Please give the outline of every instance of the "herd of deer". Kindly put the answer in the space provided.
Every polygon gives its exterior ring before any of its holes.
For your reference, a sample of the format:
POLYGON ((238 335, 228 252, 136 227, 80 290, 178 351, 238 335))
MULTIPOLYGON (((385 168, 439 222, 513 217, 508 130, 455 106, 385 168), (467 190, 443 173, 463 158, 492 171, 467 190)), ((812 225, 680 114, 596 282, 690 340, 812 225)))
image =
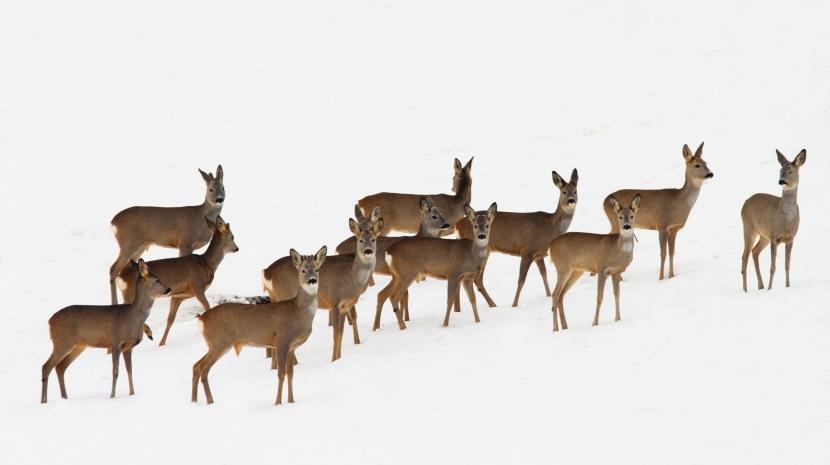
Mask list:
MULTIPOLYGON (((309 338, 316 309, 329 309, 329 323, 333 328, 332 361, 340 359, 345 320, 352 326, 355 345, 359 343, 356 303, 367 287, 374 284, 373 274, 391 276, 391 282, 378 293, 373 330, 379 329, 381 310, 389 299, 401 330, 409 319, 408 290, 412 283, 429 277, 447 280, 447 302, 443 325, 447 327, 453 307, 459 312, 462 285, 471 304, 475 322, 479 322, 474 286, 492 308, 497 306, 484 287, 484 273, 490 251, 520 256, 518 283, 512 305, 517 307, 530 265, 535 262, 541 274, 547 296, 551 296, 545 263, 546 254, 556 267, 557 281, 552 294, 553 331, 567 328, 563 303, 565 294, 586 271, 598 277, 597 305, 592 325, 597 325, 607 277, 611 277, 616 305, 615 321, 620 319, 619 291, 622 275, 633 259, 634 229, 658 230, 660 247, 660 279, 664 278, 667 247, 669 260, 668 278, 674 277, 675 238, 684 225, 706 179, 714 177, 702 155, 703 143, 693 152, 684 144, 685 182, 681 188, 653 190, 624 189, 608 195, 602 204, 611 226, 610 234, 567 232, 578 202, 578 172, 574 169, 568 182, 554 171, 551 178, 559 193, 556 212, 498 212, 496 202, 481 212, 471 209, 472 158, 464 165, 456 158, 452 195, 375 194, 359 200, 349 225, 352 235, 337 246, 337 256, 327 256, 326 245, 312 255, 302 255, 291 248, 289 256, 278 259, 262 272, 263 285, 269 296, 264 303, 225 303, 211 308, 205 295, 225 254, 238 251, 231 228, 220 216, 225 197, 222 166, 213 175, 199 170, 208 190, 202 205, 172 208, 135 206, 119 212, 110 222, 120 251, 110 270, 111 306, 74 305, 61 309, 48 320, 54 349, 42 368, 42 403, 47 401, 48 376, 55 368, 62 397, 67 398, 64 377, 67 367, 88 347, 108 349, 112 357, 111 398, 115 396, 120 356, 124 358, 131 396, 133 389, 131 352, 144 336, 153 337, 145 322, 156 297, 170 296, 170 310, 160 345, 165 344, 181 303, 194 296, 206 310, 198 318, 209 351, 193 365, 192 402, 197 400, 198 382, 202 383, 208 404, 214 402, 207 378, 212 365, 232 348, 239 353, 244 346, 265 347, 278 374, 277 404, 281 404, 284 379, 288 377, 288 402, 293 402, 293 376, 296 349, 309 338), (179 257, 146 262, 139 257, 152 245, 179 249, 179 257), (392 231, 416 234, 408 237, 387 236, 392 231), (116 286, 120 289, 125 303, 117 304, 116 286), (442 238, 456 231, 458 239, 442 238), (207 244, 204 254, 192 253, 207 244)), ((781 197, 756 193, 746 201, 741 212, 745 244, 742 259, 743 288, 745 292, 748 255, 752 252, 759 289, 764 287, 759 266, 759 253, 770 244, 772 257, 768 287, 772 288, 777 246, 785 243, 786 286, 790 285, 789 273, 792 244, 798 229, 799 215, 796 199, 800 167, 807 161, 804 149, 791 161, 779 152, 781 197)))

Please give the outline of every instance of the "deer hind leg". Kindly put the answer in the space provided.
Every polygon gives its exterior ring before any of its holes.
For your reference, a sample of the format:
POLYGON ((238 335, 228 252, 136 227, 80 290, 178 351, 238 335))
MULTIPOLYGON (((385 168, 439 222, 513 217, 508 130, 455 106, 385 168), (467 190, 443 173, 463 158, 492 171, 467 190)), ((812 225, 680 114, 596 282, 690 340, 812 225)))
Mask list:
POLYGON ((80 345, 76 345, 66 357, 58 363, 55 369, 58 379, 62 399, 68 399, 64 378, 65 372, 69 365, 85 350, 85 346, 80 345))
MULTIPOLYGON (((230 350, 230 346, 217 350, 211 348, 207 354, 196 364, 199 366, 199 377, 202 383, 206 398, 207 404, 211 404, 214 402, 211 390, 210 389, 208 377, 210 370, 215 363, 230 350)), ((196 373, 196 365, 194 365, 194 377, 196 373)), ((193 399, 195 402, 195 395, 193 399)))
POLYGON ((487 302, 488 306, 492 308, 498 306, 490 296, 485 287, 483 282, 483 278, 487 263, 487 260, 482 264, 480 272, 476 277, 474 282, 477 290, 487 302))
POLYGON ((373 331, 379 330, 380 326, 380 322, 382 310, 385 302, 389 299, 391 294, 393 290, 393 286, 395 283, 394 279, 377 294, 377 304, 375 317, 373 325, 373 331))
POLYGON ((463 285, 471 304, 474 316, 475 323, 479 323, 480 321, 477 309, 476 299, 473 286, 473 282, 470 280, 464 280, 463 285))
POLYGON ((404 294, 408 293, 408 289, 414 281, 414 277, 410 278, 408 277, 395 276, 391 284, 390 285, 394 284, 390 299, 399 325, 399 329, 404 330, 406 327, 403 316, 403 311, 400 305, 404 294))
POLYGON ((616 273, 611 276, 612 280, 613 289, 615 300, 615 311, 616 309, 615 317, 615 321, 619 321, 621 319, 620 310, 620 279, 621 275, 618 273, 616 273))
POLYGON ((164 346, 165 344, 171 328, 176 318, 177 313, 180 305, 185 299, 182 298, 172 297, 170 301, 170 307, 167 320, 166 326, 162 337, 159 343, 159 346, 164 346))
POLYGON ((790 265, 791 255, 793 244, 793 240, 791 240, 785 244, 785 263, 786 283, 786 287, 790 287, 790 265))
POLYGON ((592 326, 597 326, 598 322, 599 314, 601 306, 603 300, 604 288, 608 274, 604 270, 600 270, 597 274, 598 281, 596 309, 595 316, 593 321, 592 326))
POLYGON ((755 233, 744 226, 744 247, 742 255, 741 264, 742 283, 744 292, 747 292, 747 274, 746 274, 749 256, 757 237, 755 233))
POLYGON ((660 267, 659 280, 664 280, 664 270, 665 264, 668 234, 665 229, 660 229, 659 232, 660 258, 660 267))
POLYGON ((674 230, 670 232, 669 231, 667 241, 668 239, 669 264, 669 278, 675 277, 673 264, 674 260, 676 238, 679 231, 678 230, 674 230))
POLYGON ((45 363, 42 366, 42 390, 41 403, 47 403, 48 382, 48 378, 52 370, 65 358, 73 351, 74 346, 65 346, 54 346, 52 353, 45 363))
POLYGON ((404 321, 410 321, 409 308, 409 293, 407 289, 402 296, 402 307, 404 315, 404 321))
POLYGON ((777 249, 779 242, 777 241, 771 241, 770 246, 771 259, 770 268, 770 275, 767 289, 771 291, 773 281, 773 277, 776 270, 776 265, 777 249))
POLYGON ((529 268, 533 260, 531 255, 522 255, 520 264, 518 281, 517 283, 517 287, 512 307, 517 307, 522 288, 523 288, 529 268))
POLYGON ((545 289, 546 296, 550 298, 551 294, 547 276, 547 271, 545 263, 545 257, 543 256, 536 259, 535 262, 542 278, 545 289))
POLYGON ((129 262, 131 258, 136 252, 142 249, 141 245, 130 247, 126 245, 121 245, 118 256, 115 261, 111 266, 109 272, 109 281, 111 297, 111 303, 114 305, 118 304, 116 288, 116 279, 123 269, 129 262))
POLYGON ((552 297, 552 305, 551 309, 553 318, 553 332, 559 331, 558 313, 562 295, 565 284, 570 276, 571 272, 557 269, 557 280, 552 297))
POLYGON ((582 276, 583 272, 576 271, 571 273, 570 277, 568 279, 565 283, 562 291, 560 294, 558 307, 559 307, 560 320, 563 330, 568 329, 568 325, 565 317, 564 302, 564 296, 579 279, 582 276))
POLYGON ((763 250, 769 243, 769 240, 761 236, 758 241, 755 245, 752 250, 753 261, 756 273, 758 284, 758 289, 764 289, 764 286, 760 270, 759 259, 760 254, 763 250))
POLYGON ((348 320, 353 330, 353 336, 354 344, 360 344, 360 340, 358 328, 357 323, 357 316, 356 307, 352 306, 347 315, 348 316, 348 320))
POLYGON ((447 307, 445 317, 443 322, 443 326, 447 327, 449 323, 449 319, 454 303, 458 300, 459 290, 459 281, 457 276, 449 276, 447 282, 448 282, 447 301, 447 307))

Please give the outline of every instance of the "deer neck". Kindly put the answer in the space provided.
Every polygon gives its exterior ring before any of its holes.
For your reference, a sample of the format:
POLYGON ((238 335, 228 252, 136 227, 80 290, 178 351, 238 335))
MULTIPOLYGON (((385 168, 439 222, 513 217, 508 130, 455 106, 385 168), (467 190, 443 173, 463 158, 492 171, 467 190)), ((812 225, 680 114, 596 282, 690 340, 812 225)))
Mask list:
POLYGON ((471 201, 471 187, 472 181, 470 176, 464 176, 460 178, 458 189, 455 195, 456 199, 463 201, 463 205, 468 205, 471 201))
POLYGON ((363 258, 356 251, 352 266, 352 276, 360 283, 364 283, 368 282, 369 277, 375 266, 376 253, 368 258, 363 258))
POLYGON ((313 295, 309 293, 300 285, 300 289, 296 298, 297 307, 306 314, 312 318, 315 314, 318 307, 318 295, 316 291, 313 295))
POLYGON ((209 219, 213 222, 215 222, 218 216, 221 214, 222 206, 221 204, 214 204, 210 202, 206 196, 203 202, 199 207, 202 217, 205 217, 209 219))
POLYGON ((795 189, 783 190, 781 199, 780 204, 785 217, 790 218, 794 217, 796 212, 798 208, 797 203, 797 186, 795 189))
POLYGON ((221 238, 218 233, 214 232, 213 236, 206 251, 202 255, 202 257, 208 266, 215 272, 223 259, 225 255, 221 238))
POLYGON ((679 191, 680 195, 686 202, 690 208, 694 205, 699 195, 703 180, 698 180, 693 178, 688 174, 686 174, 684 184, 679 191))
POLYGON ((488 244, 480 245, 476 238, 471 240, 472 243, 471 248, 473 257, 481 262, 485 261, 489 253, 488 244))
POLYGON ((564 234, 568 229, 575 213, 575 208, 568 208, 559 203, 558 203, 555 211, 551 218, 554 228, 559 227, 559 234, 564 234))
POLYGON ((129 313, 142 317, 145 321, 148 316, 152 307, 155 299, 146 289, 146 285, 141 282, 141 278, 139 278, 136 287, 136 292, 134 300, 129 306, 129 313))
POLYGON ((416 237, 436 237, 439 235, 434 234, 430 231, 428 227, 428 223, 426 221, 421 223, 418 231, 416 235, 416 237))
POLYGON ((626 236, 622 235, 624 234, 619 234, 618 243, 618 248, 623 252, 627 254, 632 254, 634 246, 634 234, 626 236))

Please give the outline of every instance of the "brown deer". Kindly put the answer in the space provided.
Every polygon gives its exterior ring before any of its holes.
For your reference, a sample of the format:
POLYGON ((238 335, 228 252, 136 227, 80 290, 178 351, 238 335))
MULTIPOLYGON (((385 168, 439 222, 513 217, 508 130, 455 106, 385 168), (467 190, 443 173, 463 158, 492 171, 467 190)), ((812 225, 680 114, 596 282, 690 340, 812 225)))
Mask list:
POLYGON ((772 288, 773 276, 775 272, 777 248, 780 243, 785 243, 785 257, 786 287, 790 287, 790 265, 793 242, 798 231, 799 221, 799 208, 797 202, 797 190, 799 182, 799 170, 806 161, 806 150, 801 150, 791 163, 780 151, 776 150, 777 157, 780 164, 779 183, 783 190, 781 197, 763 193, 755 194, 746 200, 741 211, 744 234, 744 249, 742 257, 742 268, 743 290, 747 292, 747 280, 746 271, 749 253, 752 252, 759 290, 764 288, 759 265, 759 255, 767 245, 770 245, 771 261, 768 289, 772 288))
POLYGON ((711 179, 714 175, 709 169, 702 157, 703 144, 702 142, 693 155, 688 145, 684 145, 682 152, 686 163, 685 170, 685 183, 680 189, 672 188, 656 190, 628 189, 616 191, 604 199, 603 207, 611 226, 611 233, 619 233, 617 217, 609 200, 612 196, 624 204, 628 204, 636 193, 640 193, 645 207, 637 216, 637 222, 632 226, 637 229, 658 230, 661 254, 659 280, 664 279, 664 269, 667 245, 669 254, 669 278, 674 277, 674 267, 675 243, 677 234, 684 226, 700 192, 701 187, 706 179, 711 179))
POLYGON ((447 280, 448 284, 447 309, 443 325, 448 327, 451 308, 458 302, 460 294, 460 285, 464 287, 472 306, 475 322, 480 322, 472 283, 479 275, 488 255, 488 242, 490 238, 490 230, 497 211, 497 204, 493 202, 487 211, 477 213, 470 206, 466 207, 466 218, 474 225, 474 239, 444 239, 420 237, 403 238, 387 250, 387 258, 393 277, 391 284, 391 301, 401 330, 406 328, 400 307, 402 297, 412 283, 420 276, 426 276, 447 280))
MULTIPOLYGON (((419 230, 422 216, 419 207, 420 199, 426 195, 391 193, 385 192, 364 197, 357 202, 365 213, 376 207, 380 208, 384 221, 384 228, 380 235, 386 235, 393 230, 409 233, 415 233, 419 230)), ((463 166, 456 157, 455 162, 455 173, 453 179, 453 189, 454 195, 442 194, 429 195, 433 200, 436 207, 443 213, 449 224, 453 226, 465 216, 464 207, 471 202, 471 191, 472 181, 471 172, 473 157, 463 166)), ((447 230, 442 236, 450 234, 447 230)))
POLYGON ((609 201, 616 216, 616 227, 621 233, 595 234, 576 232, 565 233, 554 240, 550 246, 550 257, 557 270, 557 282, 552 296, 553 331, 559 331, 558 319, 561 319, 562 330, 568 328, 563 305, 565 295, 585 271, 597 275, 598 282, 597 303, 593 326, 598 325, 599 313, 603 298, 605 284, 608 276, 612 278, 616 307, 615 321, 620 320, 620 307, 619 296, 621 276, 633 259, 634 234, 633 228, 641 203, 641 196, 635 193, 629 207, 623 207, 615 197, 610 197, 609 201))
MULTIPOLYGON (((441 232, 451 229, 451 227, 439 210, 434 204, 430 197, 422 197, 419 202, 422 218, 422 222, 416 237, 438 237, 441 232)), ((374 273, 382 275, 392 276, 385 259, 387 249, 403 237, 382 236, 377 238, 375 266, 374 273)), ((355 253, 356 238, 350 237, 337 246, 338 254, 355 253)), ((405 293, 402 299, 402 307, 405 321, 409 321, 408 310, 408 293, 405 293)), ((383 304, 389 297, 389 293, 380 292, 377 297, 378 308, 382 308, 383 304)), ((378 311, 375 316, 373 330, 378 330, 380 326, 380 312, 378 311)))
MULTIPOLYGON (((170 306, 165 330, 161 339, 159 345, 164 346, 181 304, 187 299, 195 297, 206 311, 210 309, 210 305, 205 295, 207 288, 211 285, 218 267, 227 253, 237 252, 239 249, 235 242, 230 226, 219 215, 215 223, 208 218, 204 220, 213 232, 213 236, 206 251, 202 254, 191 254, 180 257, 155 260, 148 263, 151 268, 160 279, 172 288, 170 306)), ((135 295, 135 278, 138 271, 132 267, 125 267, 120 274, 117 282, 125 302, 131 302, 135 295)))
POLYGON ((289 300, 265 304, 224 303, 200 315, 203 336, 208 346, 208 352, 193 365, 192 402, 197 402, 198 380, 202 382, 208 404, 213 404, 213 399, 207 377, 212 366, 233 347, 238 355, 244 346, 272 348, 277 353, 273 360, 278 371, 277 405, 282 403, 283 385, 286 375, 288 379, 288 403, 294 403, 293 389, 294 351, 307 340, 311 333, 313 320, 318 306, 318 302, 319 272, 326 259, 326 249, 324 245, 314 256, 302 256, 293 249, 289 250, 291 263, 297 272, 295 276, 299 290, 295 296, 289 300))
MULTIPOLYGON (((521 257, 517 288, 512 306, 517 307, 527 274, 532 263, 536 263, 543 280, 546 296, 550 297, 545 260, 551 242, 557 237, 567 232, 574 215, 578 197, 577 189, 578 173, 575 168, 571 174, 570 181, 566 182, 557 172, 552 172, 553 183, 559 190, 559 197, 555 213, 540 212, 526 213, 498 212, 496 216, 497 220, 492 227, 489 247, 490 251, 521 257)), ((473 237, 472 226, 467 222, 459 222, 456 227, 460 237, 469 239, 473 237)), ((474 283, 491 307, 495 306, 483 285, 483 272, 474 283)))
MULTIPOLYGON (((330 310, 330 323, 333 327, 333 345, 332 362, 341 358, 345 317, 350 319, 353 329, 354 344, 360 344, 357 322, 356 302, 368 286, 368 281, 375 266, 376 246, 376 239, 383 227, 384 220, 380 218, 376 221, 368 221, 362 228, 357 221, 350 219, 349 226, 359 245, 355 254, 338 255, 329 257, 320 269, 320 287, 318 293, 318 308, 330 310)), ((272 302, 294 298, 299 291, 297 280, 298 271, 291 261, 291 257, 284 257, 277 260, 263 271, 263 285, 272 302)))
POLYGON ((116 285, 116 278, 131 259, 136 260, 152 245, 178 249, 180 256, 188 255, 207 244, 211 240, 212 231, 205 222, 205 217, 214 222, 221 212, 225 196, 222 165, 218 165, 215 175, 198 170, 206 184, 206 193, 203 203, 195 206, 175 207, 155 207, 139 206, 127 208, 115 215, 110 223, 119 247, 119 255, 110 269, 110 291, 112 304, 117 304, 116 285))
POLYGON ((123 356, 129 380, 129 394, 134 395, 131 356, 133 347, 142 341, 144 324, 156 297, 170 293, 171 289, 154 275, 144 261, 140 260, 136 266, 139 271, 137 279, 135 300, 128 304, 100 306, 84 305, 75 305, 64 308, 55 313, 49 320, 50 334, 53 345, 52 353, 42 367, 42 388, 41 403, 47 403, 48 378, 53 368, 56 370, 62 398, 66 399, 67 395, 64 380, 64 374, 69 365, 88 347, 109 349, 112 356, 112 379, 111 398, 115 397, 116 382, 119 374, 119 357, 123 356))

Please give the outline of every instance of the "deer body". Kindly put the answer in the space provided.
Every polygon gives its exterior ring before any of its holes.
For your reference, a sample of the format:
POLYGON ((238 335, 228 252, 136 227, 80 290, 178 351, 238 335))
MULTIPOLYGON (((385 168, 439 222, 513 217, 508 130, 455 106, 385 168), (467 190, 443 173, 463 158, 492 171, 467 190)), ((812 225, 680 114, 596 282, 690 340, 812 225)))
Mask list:
POLYGON ((200 316, 203 336, 208 346, 208 352, 193 365, 192 392, 192 401, 197 402, 198 382, 202 382, 208 404, 213 403, 213 397, 209 386, 208 375, 212 366, 233 347, 238 355, 244 346, 262 347, 274 349, 275 353, 273 361, 278 371, 278 388, 276 404, 281 404, 284 378, 288 376, 288 402, 293 403, 293 364, 295 350, 305 342, 311 334, 313 319, 317 309, 318 271, 325 260, 326 247, 322 247, 314 256, 301 256, 292 249, 291 254, 292 265, 298 270, 297 277, 300 290, 293 299, 265 304, 226 303, 215 307, 200 316))
MULTIPOLYGON (((550 296, 546 267, 544 262, 551 242, 557 237, 567 232, 574 215, 578 196, 577 191, 578 173, 575 168, 568 183, 555 172, 552 172, 553 182, 560 191, 557 207, 555 213, 539 212, 526 213, 506 212, 498 212, 490 233, 489 251, 521 257, 517 288, 512 306, 517 307, 530 265, 535 262, 543 279, 546 295, 550 296)), ((473 237, 472 225, 468 222, 459 222, 457 226, 459 237, 469 239, 473 237)), ((491 307, 496 306, 483 286, 483 273, 476 279, 475 284, 491 307)))
MULTIPOLYGON (((217 217, 216 222, 205 220, 213 232, 213 236, 207 249, 203 254, 190 254, 185 256, 152 261, 148 263, 155 274, 172 289, 170 307, 166 327, 159 346, 165 345, 170 330, 175 320, 178 309, 185 300, 195 297, 206 311, 210 309, 210 305, 205 295, 207 288, 211 285, 218 267, 227 253, 239 251, 229 224, 225 223, 221 217, 217 217)), ((117 282, 125 302, 131 302, 135 294, 135 279, 138 271, 132 267, 125 267, 120 274, 117 282)))
POLYGON ((411 284, 421 276, 427 276, 448 281, 447 310, 444 321, 444 326, 448 326, 451 308, 459 299, 461 285, 463 285, 472 305, 475 322, 479 322, 475 296, 472 289, 472 282, 479 276, 488 256, 488 244, 490 228, 498 208, 494 202, 486 212, 477 213, 467 206, 466 217, 474 225, 475 239, 445 239, 418 237, 404 238, 386 251, 393 278, 389 285, 389 289, 380 292, 389 292, 400 330, 406 328, 400 309, 401 299, 411 284))
MULTIPOLYGON (((375 251, 377 235, 383 226, 384 220, 380 219, 375 222, 368 222, 363 228, 355 220, 350 220, 350 227, 360 243, 357 253, 328 257, 320 269, 320 282, 317 299, 319 308, 330 310, 330 322, 333 327, 333 348, 332 361, 338 360, 342 354, 342 340, 345 320, 342 316, 349 318, 353 328, 354 344, 360 344, 357 322, 356 302, 368 286, 369 279, 375 266, 375 251)), ((277 260, 263 271, 263 285, 272 302, 293 298, 299 291, 297 282, 298 270, 292 266, 291 257, 284 257, 277 260)))
POLYGON ((86 305, 76 305, 65 308, 55 313, 49 320, 50 334, 53 345, 53 352, 42 368, 42 390, 41 403, 47 403, 48 378, 53 368, 56 368, 62 398, 67 398, 64 380, 64 374, 69 365, 88 347, 108 349, 111 353, 113 366, 111 396, 115 398, 115 390, 119 367, 119 357, 123 356, 128 375, 130 396, 134 394, 131 358, 132 348, 141 342, 144 331, 144 325, 156 297, 171 292, 169 288, 150 272, 149 267, 141 260, 138 265, 139 275, 137 279, 135 300, 128 304, 100 306, 86 305))
POLYGON ((759 290, 764 288, 759 265, 759 255, 768 244, 771 248, 771 263, 768 289, 771 289, 776 266, 777 247, 781 243, 785 244, 785 257, 786 287, 791 286, 789 273, 793 241, 798 231, 800 216, 797 201, 797 191, 799 180, 799 170, 806 160, 806 150, 802 150, 791 163, 777 150, 778 161, 781 165, 779 184, 784 190, 780 197, 762 193, 756 194, 747 199, 741 211, 744 233, 744 250, 742 256, 742 270, 743 290, 747 292, 747 282, 746 271, 749 254, 752 252, 759 290))
POLYGON ((216 176, 199 170, 206 184, 206 194, 203 203, 195 206, 173 207, 161 207, 139 206, 129 208, 120 212, 112 219, 111 224, 119 249, 119 255, 110 269, 110 284, 111 300, 113 304, 117 304, 116 285, 116 278, 131 259, 136 260, 152 245, 178 249, 180 256, 188 255, 207 244, 212 236, 212 231, 205 222, 205 217, 214 222, 220 214, 225 197, 223 181, 223 171, 221 165, 217 169, 216 176))
POLYGON ((365 197, 358 201, 358 205, 366 212, 378 207, 383 215, 384 223, 383 236, 394 230, 409 233, 416 233, 420 227, 422 215, 420 208, 420 198, 425 197, 431 197, 435 207, 442 212, 448 223, 453 226, 464 217, 464 207, 471 202, 471 188, 472 184, 471 169, 473 159, 471 158, 463 168, 459 159, 455 159, 455 174, 453 180, 453 187, 454 195, 442 194, 436 194, 427 196, 421 195, 383 192, 365 197))
POLYGON ((627 268, 633 259, 634 240, 632 227, 640 207, 641 197, 636 194, 628 207, 623 209, 614 196, 610 199, 620 233, 600 234, 569 232, 555 239, 550 246, 550 257, 557 270, 557 282, 552 297, 553 331, 559 331, 559 319, 564 330, 568 328, 564 312, 564 296, 584 272, 595 273, 598 278, 597 304, 593 325, 597 326, 606 280, 611 276, 614 290, 616 309, 615 321, 620 320, 619 294, 621 275, 627 268))
POLYGON ((684 227, 690 213, 695 204, 704 181, 714 176, 702 158, 703 142, 693 155, 687 144, 683 148, 683 155, 686 162, 685 182, 681 188, 650 190, 625 189, 614 192, 604 199, 603 207, 614 234, 619 232, 616 215, 610 203, 611 196, 623 204, 629 204, 635 195, 640 193, 644 207, 638 212, 634 229, 658 230, 661 255, 661 261, 659 279, 663 280, 667 248, 669 257, 669 278, 674 277, 674 262, 676 235, 684 227))

